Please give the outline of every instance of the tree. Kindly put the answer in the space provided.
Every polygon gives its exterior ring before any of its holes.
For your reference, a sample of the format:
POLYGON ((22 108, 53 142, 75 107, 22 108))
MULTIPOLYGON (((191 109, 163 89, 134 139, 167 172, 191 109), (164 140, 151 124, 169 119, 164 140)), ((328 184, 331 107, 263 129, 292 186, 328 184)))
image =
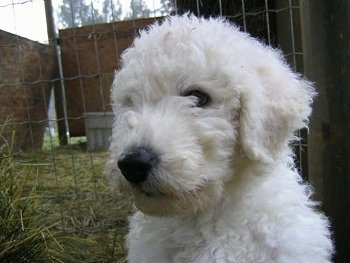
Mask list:
POLYGON ((156 10, 158 15, 162 16, 171 14, 175 11, 174 4, 172 0, 161 0, 160 3, 161 4, 160 8, 156 10))
POLYGON ((150 17, 151 11, 151 10, 147 8, 147 4, 142 0, 131 0, 130 7, 131 11, 132 9, 131 13, 129 13, 128 17, 133 19, 138 18, 150 17))
POLYGON ((62 4, 59 11, 58 18, 60 27, 74 27, 86 25, 90 24, 94 24, 113 21, 120 19, 122 14, 122 8, 119 0, 117 0, 115 5, 113 0, 109 0, 103 1, 102 13, 93 5, 93 1, 86 2, 86 0, 63 0, 62 4))
POLYGON ((115 4, 113 0, 107 0, 103 2, 103 4, 102 15, 105 22, 109 22, 119 20, 121 20, 122 10, 122 5, 121 5, 119 0, 115 1, 117 2, 115 4))

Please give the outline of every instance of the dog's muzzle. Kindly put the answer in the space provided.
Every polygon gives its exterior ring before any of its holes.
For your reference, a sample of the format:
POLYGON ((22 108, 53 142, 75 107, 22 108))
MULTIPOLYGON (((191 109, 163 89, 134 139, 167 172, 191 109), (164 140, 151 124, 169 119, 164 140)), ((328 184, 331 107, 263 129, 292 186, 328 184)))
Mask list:
POLYGON ((135 147, 126 150, 120 157, 118 161, 118 166, 121 172, 126 179, 131 183, 136 184, 140 184, 147 180, 152 171, 159 162, 158 154, 152 149, 148 147, 135 147))

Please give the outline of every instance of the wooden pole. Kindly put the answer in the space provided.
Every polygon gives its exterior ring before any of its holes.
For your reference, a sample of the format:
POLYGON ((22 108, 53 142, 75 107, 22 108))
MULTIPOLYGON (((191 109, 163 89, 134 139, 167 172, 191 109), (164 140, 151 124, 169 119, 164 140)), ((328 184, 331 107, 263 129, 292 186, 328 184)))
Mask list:
POLYGON ((47 33, 49 41, 50 44, 55 43, 56 38, 55 27, 53 16, 53 12, 52 1, 50 0, 44 0, 45 6, 45 11, 47 27, 47 33))
POLYGON ((59 57, 60 55, 58 51, 57 40, 53 15, 53 9, 51 0, 44 0, 45 6, 46 19, 47 27, 47 32, 50 46, 52 45, 56 52, 57 77, 61 81, 55 81, 54 86, 55 110, 56 110, 58 133, 59 141, 60 145, 68 145, 68 136, 67 115, 65 111, 64 88, 64 83, 62 77, 62 70, 60 70, 59 57))
POLYGON ((336 248, 335 262, 350 262, 350 127, 350 0, 301 0, 303 41, 304 63, 304 70, 309 79, 316 82, 318 96, 314 104, 314 110, 310 125, 309 144, 309 179, 318 192, 317 198, 323 201, 323 208, 331 218, 334 233, 336 248))

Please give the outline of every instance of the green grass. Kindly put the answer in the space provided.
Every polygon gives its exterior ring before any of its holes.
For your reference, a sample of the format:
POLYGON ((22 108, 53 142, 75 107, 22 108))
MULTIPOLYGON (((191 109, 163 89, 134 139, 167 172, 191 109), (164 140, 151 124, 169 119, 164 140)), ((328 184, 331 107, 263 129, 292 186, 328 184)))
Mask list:
MULTIPOLYGON (((86 152, 80 139, 77 144, 59 147, 51 138, 48 143, 44 143, 43 150, 32 152, 22 152, 8 159, 9 163, 4 166, 11 170, 11 178, 16 178, 12 182, 20 191, 18 199, 30 201, 30 206, 27 205, 26 211, 32 231, 28 231, 29 236, 37 232, 44 249, 45 262, 125 262, 125 253, 124 237, 127 230, 126 220, 131 210, 131 204, 123 200, 117 192, 110 186, 110 182, 103 176, 103 171, 107 157, 107 151, 86 152)), ((8 186, 1 183, 1 189, 2 193, 10 190, 8 186)), ((0 253, 0 262, 8 262, 3 260, 0 253)), ((18 262, 41 262, 35 261, 15 261, 18 262)), ((7 220, 5 215, 1 215, 3 220, 7 220)), ((1 163, 1 169, 3 169, 3 163, 1 163)))

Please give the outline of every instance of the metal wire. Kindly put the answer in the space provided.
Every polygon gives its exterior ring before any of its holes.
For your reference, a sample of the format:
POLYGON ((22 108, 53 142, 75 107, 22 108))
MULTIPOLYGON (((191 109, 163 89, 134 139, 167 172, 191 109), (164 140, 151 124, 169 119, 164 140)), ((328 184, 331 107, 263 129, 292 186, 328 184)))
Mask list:
MULTIPOLYGON (((38 57, 38 61, 40 70, 39 79, 27 81, 24 77, 23 67, 19 67, 19 80, 15 81, 7 81, 0 79, 0 89, 13 89, 19 85, 41 85, 41 91, 46 99, 44 84, 52 84, 59 81, 62 95, 62 103, 64 116, 57 117, 55 121, 63 121, 65 125, 71 151, 68 156, 62 157, 53 145, 54 138, 50 134, 50 151, 52 163, 52 176, 55 178, 56 186, 54 197, 62 198, 66 195, 71 195, 71 193, 64 193, 61 189, 61 184, 62 172, 60 168, 62 161, 69 159, 71 163, 71 170, 69 171, 74 178, 75 195, 78 203, 80 193, 78 190, 80 182, 79 172, 76 163, 79 158, 85 158, 88 163, 91 173, 91 179, 95 182, 97 182, 96 174, 98 171, 95 160, 96 155, 91 152, 87 151, 84 157, 78 157, 74 151, 73 139, 69 132, 69 121, 81 120, 85 118, 83 114, 78 116, 69 116, 68 104, 66 94, 66 82, 76 80, 83 112, 85 113, 89 110, 87 105, 86 90, 83 79, 92 79, 99 76, 98 90, 98 94, 101 99, 101 112, 107 112, 109 108, 109 102, 105 100, 103 77, 111 77, 115 72, 104 72, 102 63, 100 59, 101 47, 98 40, 97 33, 103 35, 110 32, 97 32, 96 14, 94 12, 95 8, 100 9, 97 5, 97 1, 87 1, 79 0, 80 3, 89 3, 92 26, 92 36, 90 40, 94 41, 94 48, 93 52, 96 59, 96 72, 90 73, 83 72, 83 68, 79 55, 83 51, 79 50, 78 40, 81 22, 77 21, 75 15, 78 13, 83 16, 82 10, 75 10, 74 0, 70 0, 71 17, 70 18, 73 26, 71 43, 74 54, 70 54, 75 58, 77 75, 71 76, 64 76, 59 46, 57 46, 57 52, 60 76, 49 79, 45 79, 41 71, 45 66, 38 57)), ((267 39, 267 43, 272 44, 275 42, 274 35, 273 20, 276 14, 289 14, 290 43, 291 49, 286 56, 292 56, 292 61, 291 66, 297 69, 297 57, 302 55, 302 52, 298 51, 295 43, 296 39, 295 30, 294 12, 299 12, 299 7, 292 4, 292 0, 288 0, 288 6, 277 9, 272 6, 271 1, 265 0, 257 9, 252 5, 252 1, 242 0, 232 1, 235 5, 235 10, 240 10, 234 13, 233 9, 228 10, 222 5, 228 1, 219 0, 214 3, 220 5, 216 15, 224 16, 231 20, 240 22, 244 31, 254 30, 251 25, 253 18, 261 18, 265 19, 266 23, 262 23, 262 31, 266 33, 263 37, 267 39)), ((108 6, 112 15, 110 23, 112 23, 111 30, 113 39, 112 54, 119 54, 121 51, 120 36, 124 32, 119 32, 116 25, 117 16, 115 13, 115 8, 119 2, 111 0, 108 6)), ((39 124, 53 120, 48 118, 47 119, 35 120, 31 114, 29 102, 29 94, 25 94, 25 104, 28 120, 13 120, 13 124, 29 125, 29 129, 31 144, 33 149, 35 148, 33 130, 32 125, 39 124)), ((187 1, 175 1, 171 1, 172 5, 170 12, 177 14, 184 12, 183 6, 187 1)), ((137 36, 139 29, 137 26, 136 10, 132 9, 132 12, 129 17, 132 26, 131 31, 137 36)), ((22 64, 20 53, 19 41, 8 44, 0 43, 0 49, 4 50, 9 47, 16 47, 18 51, 18 59, 22 64)), ((196 4, 193 12, 199 15, 205 14, 204 6, 201 0, 191 2, 196 4)), ((14 6, 32 3, 32 0, 28 0, 4 5, 0 5, 0 8, 6 8, 11 7, 16 17, 14 6)), ((302 156, 307 145, 304 140, 297 144, 300 157, 302 156)), ((97 197, 106 193, 101 193, 96 184, 94 183, 93 189, 88 189, 97 197)), ((154 16, 157 16, 158 4, 156 0, 152 0, 153 12, 149 12, 154 16)), ((106 158, 107 154, 105 151, 97 154, 98 158, 106 158)), ((136 7, 136 0, 131 0, 131 6, 136 7)), ((45 108, 48 108, 49 102, 44 99, 45 108)), ((117 57, 111 57, 110 59, 115 61, 117 66, 117 57)), ((60 210, 62 220, 65 211, 60 210)), ((60 39, 60 41, 68 41, 68 39, 60 39)), ((27 93, 27 88, 24 88, 23 92, 27 93)), ((41 160, 31 160, 36 163, 41 160)), ((60 29, 65 29, 59 24, 60 29)), ((123 16, 128 16, 125 12, 123 16)), ((41 53, 37 52, 37 56, 41 53)))

